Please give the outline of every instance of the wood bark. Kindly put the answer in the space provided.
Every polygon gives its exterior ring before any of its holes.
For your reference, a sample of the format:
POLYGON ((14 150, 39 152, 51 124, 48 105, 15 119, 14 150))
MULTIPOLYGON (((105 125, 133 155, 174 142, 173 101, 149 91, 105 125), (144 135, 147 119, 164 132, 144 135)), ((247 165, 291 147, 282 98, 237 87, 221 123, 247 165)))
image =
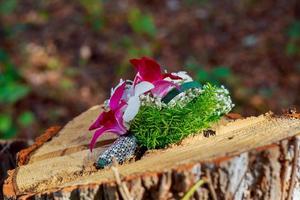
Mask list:
POLYGON ((107 148, 115 139, 114 134, 107 134, 99 140, 93 153, 89 153, 88 146, 92 134, 87 131, 88 126, 98 115, 101 108, 97 106, 85 112, 66 125, 63 129, 55 128, 50 129, 29 148, 19 153, 19 165, 16 169, 9 172, 10 176, 6 181, 4 187, 4 194, 6 199, 139 199, 180 199, 200 180, 205 180, 205 184, 196 189, 191 199, 300 199, 300 136, 300 120, 298 114, 275 116, 269 113, 256 117, 239 119, 234 115, 230 115, 222 120, 211 129, 217 134, 207 137, 200 134, 184 139, 181 143, 162 150, 149 151, 139 160, 97 171, 93 164, 99 154, 107 148))
POLYGON ((28 142, 24 140, 12 140, 8 141, 0 140, 0 189, 1 187, 0 195, 0 199, 3 199, 2 188, 4 181, 7 177, 7 170, 14 169, 16 166, 16 155, 18 151, 27 147, 28 146, 28 142))

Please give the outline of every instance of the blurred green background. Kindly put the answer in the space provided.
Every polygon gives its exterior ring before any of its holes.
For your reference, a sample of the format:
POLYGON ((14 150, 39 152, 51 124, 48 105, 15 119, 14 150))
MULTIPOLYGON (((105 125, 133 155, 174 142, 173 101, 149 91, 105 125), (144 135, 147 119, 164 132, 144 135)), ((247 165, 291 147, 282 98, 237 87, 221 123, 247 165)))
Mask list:
POLYGON ((109 94, 110 88, 116 84, 120 78, 133 78, 134 70, 129 64, 128 59, 145 55, 155 58, 169 71, 185 70, 192 74, 194 78, 202 82, 208 81, 217 84, 224 84, 231 90, 236 107, 233 111, 246 115, 256 115, 270 110, 280 112, 292 105, 300 106, 300 1, 272 0, 244 0, 240 1, 230 0, 139 0, 9 0, 0 0, 0 138, 6 139, 16 137, 32 139, 51 125, 62 125, 91 106, 102 103, 109 94))

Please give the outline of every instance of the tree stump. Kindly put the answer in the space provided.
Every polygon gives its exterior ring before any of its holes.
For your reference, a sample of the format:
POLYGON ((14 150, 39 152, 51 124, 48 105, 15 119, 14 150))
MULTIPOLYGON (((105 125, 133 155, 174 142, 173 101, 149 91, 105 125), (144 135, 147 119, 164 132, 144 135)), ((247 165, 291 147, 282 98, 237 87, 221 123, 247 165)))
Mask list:
POLYGON ((27 147, 28 146, 28 142, 24 140, 12 140, 8 141, 0 140, 0 186, 1 189, 0 194, 0 199, 3 199, 2 188, 4 181, 7 177, 7 171, 16 167, 16 155, 18 151, 27 147))
POLYGON ((236 117, 232 115, 227 116, 212 128, 211 134, 200 134, 184 139, 180 144, 172 146, 166 149, 149 151, 139 160, 97 171, 93 164, 97 156, 109 146, 115 139, 114 134, 106 134, 99 140, 93 153, 89 152, 88 145, 92 136, 87 130, 89 126, 98 115, 101 107, 97 106, 90 109, 74 119, 60 130, 56 127, 49 129, 29 148, 20 152, 18 156, 18 167, 14 170, 9 171, 9 178, 5 181, 4 194, 6 199, 143 199, 180 199, 200 180, 204 180, 204 184, 197 188, 191 197, 195 199, 300 199, 300 138, 296 135, 300 133, 300 120, 298 114, 275 116, 269 113, 256 117, 251 117, 243 119, 231 119, 236 117))

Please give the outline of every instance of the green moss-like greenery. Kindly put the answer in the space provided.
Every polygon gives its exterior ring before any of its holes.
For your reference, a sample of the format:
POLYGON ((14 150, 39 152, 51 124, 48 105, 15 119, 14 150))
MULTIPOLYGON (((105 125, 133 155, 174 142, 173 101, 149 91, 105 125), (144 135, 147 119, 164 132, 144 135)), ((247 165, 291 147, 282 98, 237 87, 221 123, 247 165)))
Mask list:
POLYGON ((189 135, 198 133, 205 129, 209 128, 212 124, 220 119, 220 116, 215 112, 218 103, 215 93, 219 88, 208 84, 203 93, 183 107, 184 108, 177 106, 170 108, 169 107, 161 109, 149 106, 142 106, 139 112, 133 121, 130 127, 130 132, 136 136, 139 145, 148 149, 152 149, 163 148, 171 144, 177 143, 189 135))

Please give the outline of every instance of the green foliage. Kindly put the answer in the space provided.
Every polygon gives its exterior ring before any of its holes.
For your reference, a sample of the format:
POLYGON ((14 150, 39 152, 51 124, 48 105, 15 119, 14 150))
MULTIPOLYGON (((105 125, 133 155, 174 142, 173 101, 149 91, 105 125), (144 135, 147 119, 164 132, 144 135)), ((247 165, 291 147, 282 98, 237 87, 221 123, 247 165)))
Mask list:
POLYGON ((220 85, 232 76, 232 72, 231 72, 230 68, 229 68, 225 66, 217 66, 210 70, 205 70, 205 69, 201 67, 193 68, 192 69, 196 74, 196 80, 199 82, 208 82, 216 85, 220 85))
POLYGON ((13 104, 17 102, 19 100, 25 97, 29 92, 29 87, 25 85, 20 82, 20 77, 17 71, 11 62, 8 56, 4 51, 0 49, 0 64, 1 68, 0 75, 0 103, 8 103, 13 104))
POLYGON ((213 68, 211 72, 211 76, 215 77, 217 79, 223 79, 227 78, 231 76, 231 70, 226 66, 218 66, 214 68, 213 68))
POLYGON ((19 83, 13 82, 9 82, 11 83, 1 84, 0 91, 0 103, 15 103, 26 96, 29 93, 30 89, 25 85, 19 83))
MULTIPOLYGON (((0 105, 3 105, 1 110, 0 119, 0 137, 5 139, 13 137, 21 127, 19 127, 13 119, 14 113, 14 105, 19 101, 25 98, 29 93, 30 89, 27 85, 22 82, 22 79, 18 72, 16 67, 12 63, 8 54, 2 49, 0 49, 0 105)), ((21 116, 15 115, 18 119, 20 125, 24 127, 28 126, 34 122, 35 119, 32 112, 27 111, 20 115, 21 116)))
POLYGON ((288 36, 291 38, 299 39, 300 37, 300 21, 295 21, 289 26, 288 31, 288 36))
POLYGON ((103 14, 102 1, 103 0, 78 0, 81 5, 86 11, 87 12, 86 21, 91 24, 91 26, 95 31, 99 31, 102 29, 104 22, 102 14, 103 14))
POLYGON ((197 63, 197 61, 192 57, 193 58, 189 58, 186 63, 185 66, 195 74, 195 80, 199 82, 208 82, 215 85, 220 85, 225 83, 223 82, 227 82, 229 79, 233 78, 233 74, 231 70, 228 66, 217 66, 213 68, 210 70, 205 69, 204 67, 197 63))
POLYGON ((149 45, 140 45, 135 42, 132 37, 127 36, 123 36, 114 44, 114 48, 122 48, 123 50, 126 54, 123 59, 117 71, 117 75, 120 76, 125 76, 123 75, 127 73, 125 72, 131 71, 132 67, 128 61, 130 59, 143 56, 149 56, 149 57, 153 56, 153 47, 149 45))
POLYGON ((290 56, 292 56, 297 55, 300 51, 300 21, 293 21, 288 28, 287 33, 288 37, 288 41, 286 45, 286 54, 290 56))
POLYGON ((10 128, 12 124, 12 120, 11 116, 4 114, 0 114, 0 132, 7 132, 10 128))
POLYGON ((8 15, 12 13, 16 8, 17 6, 18 0, 2 0, 4 1, 0 1, 0 14, 4 15, 8 15))
POLYGON ((149 36, 154 37, 157 31, 155 26, 154 21, 152 16, 147 14, 143 14, 138 8, 133 8, 135 9, 131 9, 128 16, 128 21, 133 31, 139 34, 145 34, 149 36))
POLYGON ((12 116, 7 113, 2 113, 4 114, 0 114, 0 138, 5 139, 11 138, 11 137, 15 136, 15 135, 17 131, 16 127, 14 126, 12 116))
POLYGON ((35 121, 35 117, 33 113, 29 111, 26 111, 22 113, 18 118, 18 120, 19 124, 25 127, 26 127, 30 125, 35 121))
POLYGON ((293 41, 289 41, 286 46, 286 54, 290 56, 295 55, 299 52, 300 52, 300 48, 299 45, 298 45, 294 42, 293 41))
POLYGON ((195 99, 182 108, 178 106, 173 108, 169 107, 161 109, 149 106, 142 106, 139 112, 133 121, 130 127, 130 132, 135 135, 140 145, 149 149, 163 148, 171 144, 177 143, 189 135, 196 134, 209 127, 215 122, 219 120, 220 116, 215 113, 218 102, 215 94, 218 87, 208 84, 204 92, 195 99))

